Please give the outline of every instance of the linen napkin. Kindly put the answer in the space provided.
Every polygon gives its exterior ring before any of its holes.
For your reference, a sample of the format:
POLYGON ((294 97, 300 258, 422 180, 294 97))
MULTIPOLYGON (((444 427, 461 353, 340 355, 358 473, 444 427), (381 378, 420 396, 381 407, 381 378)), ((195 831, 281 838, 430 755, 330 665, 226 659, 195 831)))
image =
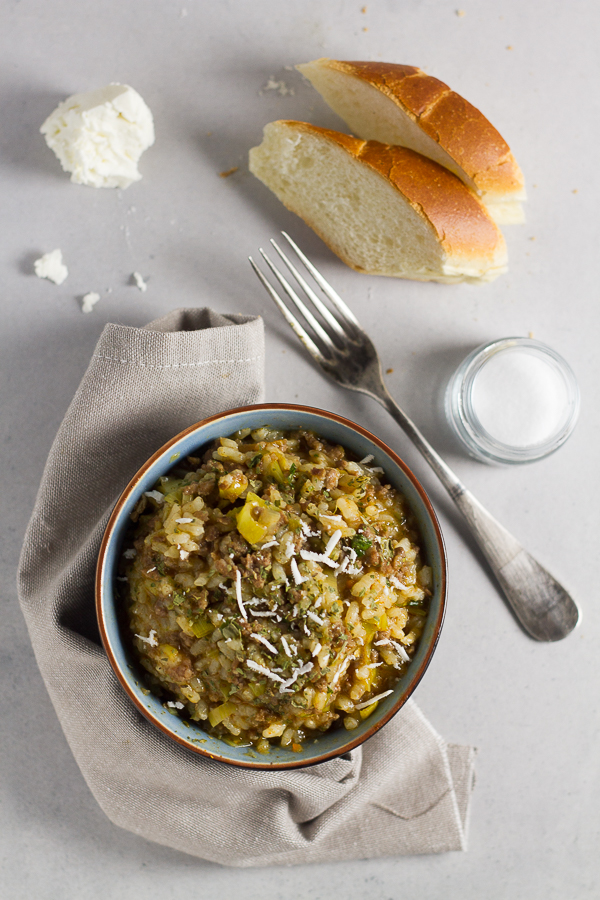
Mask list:
POLYGON ((362 746, 343 757, 310 768, 288 771, 246 771, 204 758, 171 741, 140 714, 123 691, 102 648, 95 619, 94 572, 102 534, 115 501, 138 467, 169 438, 197 421, 224 410, 262 401, 264 390, 264 338, 261 318, 218 314, 208 309, 179 309, 141 329, 110 324, 105 327, 84 378, 70 406, 52 447, 25 539, 19 570, 20 600, 40 669, 67 739, 88 786, 107 816, 116 824, 148 839, 208 860, 235 866, 289 864, 466 849, 468 810, 473 781, 474 749, 445 743, 411 701, 387 725, 362 746))

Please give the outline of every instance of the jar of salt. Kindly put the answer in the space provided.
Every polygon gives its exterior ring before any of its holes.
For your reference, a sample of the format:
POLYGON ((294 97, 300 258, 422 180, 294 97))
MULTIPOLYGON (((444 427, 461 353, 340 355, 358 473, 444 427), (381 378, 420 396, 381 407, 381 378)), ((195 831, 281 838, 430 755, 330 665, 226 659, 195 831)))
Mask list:
POLYGON ((529 338, 505 338, 479 347, 465 359, 450 381, 446 394, 446 415, 454 432, 472 456, 489 463, 512 464, 534 461, 550 454, 563 444, 574 428, 579 410, 579 390, 574 374, 564 359, 547 345, 529 338))

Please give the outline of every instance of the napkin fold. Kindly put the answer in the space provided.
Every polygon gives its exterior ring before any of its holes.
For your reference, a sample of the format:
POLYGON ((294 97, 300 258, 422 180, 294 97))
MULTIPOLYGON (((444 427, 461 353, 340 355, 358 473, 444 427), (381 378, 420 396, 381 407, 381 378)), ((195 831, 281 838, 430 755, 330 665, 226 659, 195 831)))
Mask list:
POLYGON ((366 743, 345 756, 305 769, 286 771, 246 771, 196 755, 161 733, 139 713, 119 685, 100 643, 94 609, 94 575, 99 544, 111 510, 120 493, 143 462, 172 436, 199 420, 225 410, 262 401, 264 390, 264 336, 261 318, 218 314, 209 309, 178 309, 140 329, 109 324, 104 329, 88 369, 62 423, 50 453, 24 543, 19 569, 19 596, 40 670, 70 747, 86 781, 102 809, 115 824, 148 839, 223 865, 256 866, 465 850, 470 793, 473 786, 474 749, 444 743, 412 701, 366 743))

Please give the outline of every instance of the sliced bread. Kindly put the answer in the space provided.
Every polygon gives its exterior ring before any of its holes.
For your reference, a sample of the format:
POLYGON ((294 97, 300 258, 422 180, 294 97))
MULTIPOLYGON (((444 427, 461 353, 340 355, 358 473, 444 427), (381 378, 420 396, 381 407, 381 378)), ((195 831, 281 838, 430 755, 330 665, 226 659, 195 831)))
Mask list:
POLYGON ((507 143, 481 112, 441 81, 412 66, 373 62, 340 61, 323 58, 296 66, 323 97, 330 107, 344 120, 355 135, 364 139, 408 147, 434 160, 453 172, 479 195, 496 221, 502 225, 525 221, 521 201, 526 198, 523 175, 507 143))
POLYGON ((479 282, 492 280, 506 269, 506 247, 501 233, 479 200, 455 175, 436 163, 407 148, 360 140, 340 133, 301 122, 281 120, 265 126, 262 144, 250 150, 250 170, 292 211, 300 216, 345 263, 360 272, 438 282, 479 282))

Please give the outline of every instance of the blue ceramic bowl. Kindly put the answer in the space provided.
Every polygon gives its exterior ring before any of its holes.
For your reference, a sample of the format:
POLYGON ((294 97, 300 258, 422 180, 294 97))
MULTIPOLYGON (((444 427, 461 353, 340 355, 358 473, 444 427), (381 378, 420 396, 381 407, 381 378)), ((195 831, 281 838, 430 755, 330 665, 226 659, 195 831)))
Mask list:
POLYGON ((361 427, 333 413, 313 408, 284 404, 250 406, 229 411, 194 425, 172 439, 154 454, 132 479, 115 506, 102 541, 96 575, 96 607, 102 642, 119 681, 139 711, 166 735, 192 751, 222 762, 248 768, 265 769, 282 769, 306 766, 339 756, 363 743, 397 713, 413 692, 426 670, 438 641, 445 611, 446 583, 446 559, 444 543, 436 515, 423 488, 402 460, 380 440, 361 427), (262 755, 247 747, 234 747, 205 732, 200 725, 169 713, 160 700, 148 692, 144 685, 139 667, 122 632, 114 587, 123 540, 130 523, 129 516, 143 493, 151 489, 157 480, 171 469, 177 459, 190 455, 198 456, 204 447, 214 440, 244 428, 257 428, 263 425, 288 430, 301 426, 314 431, 328 440, 342 445, 360 459, 372 453, 375 465, 382 467, 389 482, 406 496, 418 522, 428 564, 432 566, 434 587, 427 622, 413 661, 390 695, 380 702, 376 710, 354 730, 334 729, 312 741, 306 741, 301 752, 274 746, 268 755, 262 755))

